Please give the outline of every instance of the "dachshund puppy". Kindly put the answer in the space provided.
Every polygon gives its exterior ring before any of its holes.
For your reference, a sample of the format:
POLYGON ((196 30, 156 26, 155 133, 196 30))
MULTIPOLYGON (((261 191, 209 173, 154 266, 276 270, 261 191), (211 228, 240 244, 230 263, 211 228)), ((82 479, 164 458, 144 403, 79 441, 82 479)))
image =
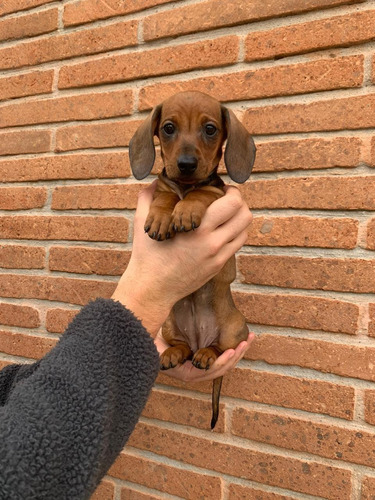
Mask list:
MULTIPOLYGON (((178 232, 194 230, 199 226, 206 210, 211 203, 223 195, 223 182, 217 173, 223 145, 226 140, 224 160, 228 175, 237 183, 244 183, 250 175, 255 159, 256 150, 253 139, 231 110, 225 107, 213 98, 202 92, 179 92, 156 106, 131 139, 129 149, 131 169, 137 180, 143 179, 151 172, 155 159, 154 135, 159 138, 164 168, 159 177, 153 200, 145 225, 145 230, 151 238, 160 241, 171 238, 178 232)), ((245 318, 235 307, 230 290, 230 285, 237 275, 234 255, 218 274, 200 289, 175 304, 162 330, 163 336, 170 346, 161 356, 161 369, 166 370, 191 359, 194 366, 207 370, 224 350, 235 347, 249 336, 245 318)), ((214 380, 212 398, 213 412, 211 428, 215 426, 218 416, 222 376, 214 380)))

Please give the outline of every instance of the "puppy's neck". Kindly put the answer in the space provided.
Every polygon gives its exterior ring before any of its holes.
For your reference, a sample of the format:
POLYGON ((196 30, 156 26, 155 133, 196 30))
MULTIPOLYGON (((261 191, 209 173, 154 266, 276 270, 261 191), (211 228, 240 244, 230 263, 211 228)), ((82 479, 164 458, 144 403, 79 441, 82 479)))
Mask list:
POLYGON ((159 176, 160 180, 161 180, 166 184, 182 199, 190 192, 199 188, 207 186, 211 186, 223 189, 224 183, 217 173, 217 168, 215 168, 211 174, 205 179, 192 184, 189 184, 169 179, 166 173, 166 169, 164 167, 162 172, 159 176))

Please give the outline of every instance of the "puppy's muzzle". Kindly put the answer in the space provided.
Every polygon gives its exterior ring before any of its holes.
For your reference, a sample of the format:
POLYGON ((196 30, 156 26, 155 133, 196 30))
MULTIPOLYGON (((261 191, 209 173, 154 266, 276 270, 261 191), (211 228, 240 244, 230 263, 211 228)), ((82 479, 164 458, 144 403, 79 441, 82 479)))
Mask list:
POLYGON ((182 175, 187 176, 188 176, 194 173, 197 168, 198 164, 198 160, 195 156, 187 155, 182 155, 180 156, 179 156, 177 161, 177 165, 182 175))

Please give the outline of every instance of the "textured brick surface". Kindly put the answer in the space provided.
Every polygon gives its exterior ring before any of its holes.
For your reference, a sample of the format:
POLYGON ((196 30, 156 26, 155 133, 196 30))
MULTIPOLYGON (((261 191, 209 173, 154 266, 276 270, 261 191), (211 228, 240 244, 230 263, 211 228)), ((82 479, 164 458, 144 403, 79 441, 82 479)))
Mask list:
POLYGON ((5 303, 0 303, 0 324, 5 325, 10 325, 22 327, 35 328, 40 326, 40 319, 39 315, 38 310, 32 307, 5 303))
POLYGON ((52 70, 46 70, 44 71, 36 71, 19 75, 0 78, 0 100, 12 99, 18 97, 27 96, 52 92, 53 72, 52 70))
POLYGON ((44 188, 16 187, 8 187, 4 188, 0 187, 0 210, 16 210, 25 209, 40 208, 44 206, 47 198, 47 193, 44 188))
POLYGON ((235 484, 231 484, 229 490, 229 500, 247 500, 251 499, 258 500, 256 499, 267 500, 297 500, 295 496, 277 494, 251 487, 247 487, 235 484))
POLYGON ((47 354, 56 343, 56 339, 49 339, 35 335, 16 333, 5 331, 0 331, 0 350, 9 355, 26 357, 27 358, 38 359, 47 354))
POLYGON ((46 4, 51 2, 53 0, 7 0, 6 2, 2 2, 0 6, 0 15, 10 14, 11 13, 28 9, 46 4))
POLYGON ((66 329, 68 325, 76 315, 79 312, 76 310, 71 310, 56 308, 58 309, 48 309, 46 316, 46 327, 47 331, 54 333, 63 333, 66 329))
POLYGON ((375 478, 373 477, 364 477, 363 480, 362 484, 361 497, 362 500, 373 500, 375 496, 375 478))
POLYGON ((39 269, 43 269, 45 264, 45 258, 46 252, 44 248, 40 247, 26 246, 24 245, 0 244, 0 268, 39 269))
POLYGON ((130 251, 124 251, 105 249, 95 249, 80 247, 68 246, 70 247, 53 247, 50 249, 49 264, 49 269, 53 271, 60 271, 85 274, 112 275, 121 275, 125 270, 130 258, 130 251))
POLYGON ((45 130, 24 130, 22 131, 0 132, 0 155, 10 155, 28 153, 41 153, 49 151, 51 146, 51 135, 49 131, 45 130))
POLYGON ((0 40, 3 41, 30 37, 54 31, 58 26, 58 10, 55 8, 35 13, 27 14, 20 17, 14 18, 9 18, 4 20, 0 20, 0 40))
POLYGON ((367 227, 367 243, 366 247, 371 250, 375 250, 375 219, 370 219, 370 220, 367 227))
POLYGON ((91 497, 91 500, 113 500, 115 492, 115 485, 114 483, 107 480, 103 480, 94 493, 91 497))
POLYGON ((370 389, 365 391, 365 395, 364 399, 365 405, 365 421, 372 425, 375 425, 375 391, 370 389))

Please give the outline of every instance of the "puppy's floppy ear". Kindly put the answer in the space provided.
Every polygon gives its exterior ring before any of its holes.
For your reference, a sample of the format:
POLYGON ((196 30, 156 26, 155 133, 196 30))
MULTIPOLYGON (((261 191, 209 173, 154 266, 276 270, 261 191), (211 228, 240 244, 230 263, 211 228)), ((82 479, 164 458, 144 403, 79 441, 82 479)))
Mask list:
POLYGON ((129 144, 129 155, 131 168, 134 175, 137 180, 140 180, 146 177, 151 172, 155 159, 155 148, 153 138, 157 131, 159 124, 162 106, 158 104, 152 111, 146 120, 139 127, 132 138, 129 144))
POLYGON ((222 107, 223 120, 227 134, 227 140, 224 157, 226 168, 231 179, 238 183, 244 183, 250 176, 255 159, 256 153, 256 148, 253 139, 246 129, 231 110, 223 106, 222 107))

